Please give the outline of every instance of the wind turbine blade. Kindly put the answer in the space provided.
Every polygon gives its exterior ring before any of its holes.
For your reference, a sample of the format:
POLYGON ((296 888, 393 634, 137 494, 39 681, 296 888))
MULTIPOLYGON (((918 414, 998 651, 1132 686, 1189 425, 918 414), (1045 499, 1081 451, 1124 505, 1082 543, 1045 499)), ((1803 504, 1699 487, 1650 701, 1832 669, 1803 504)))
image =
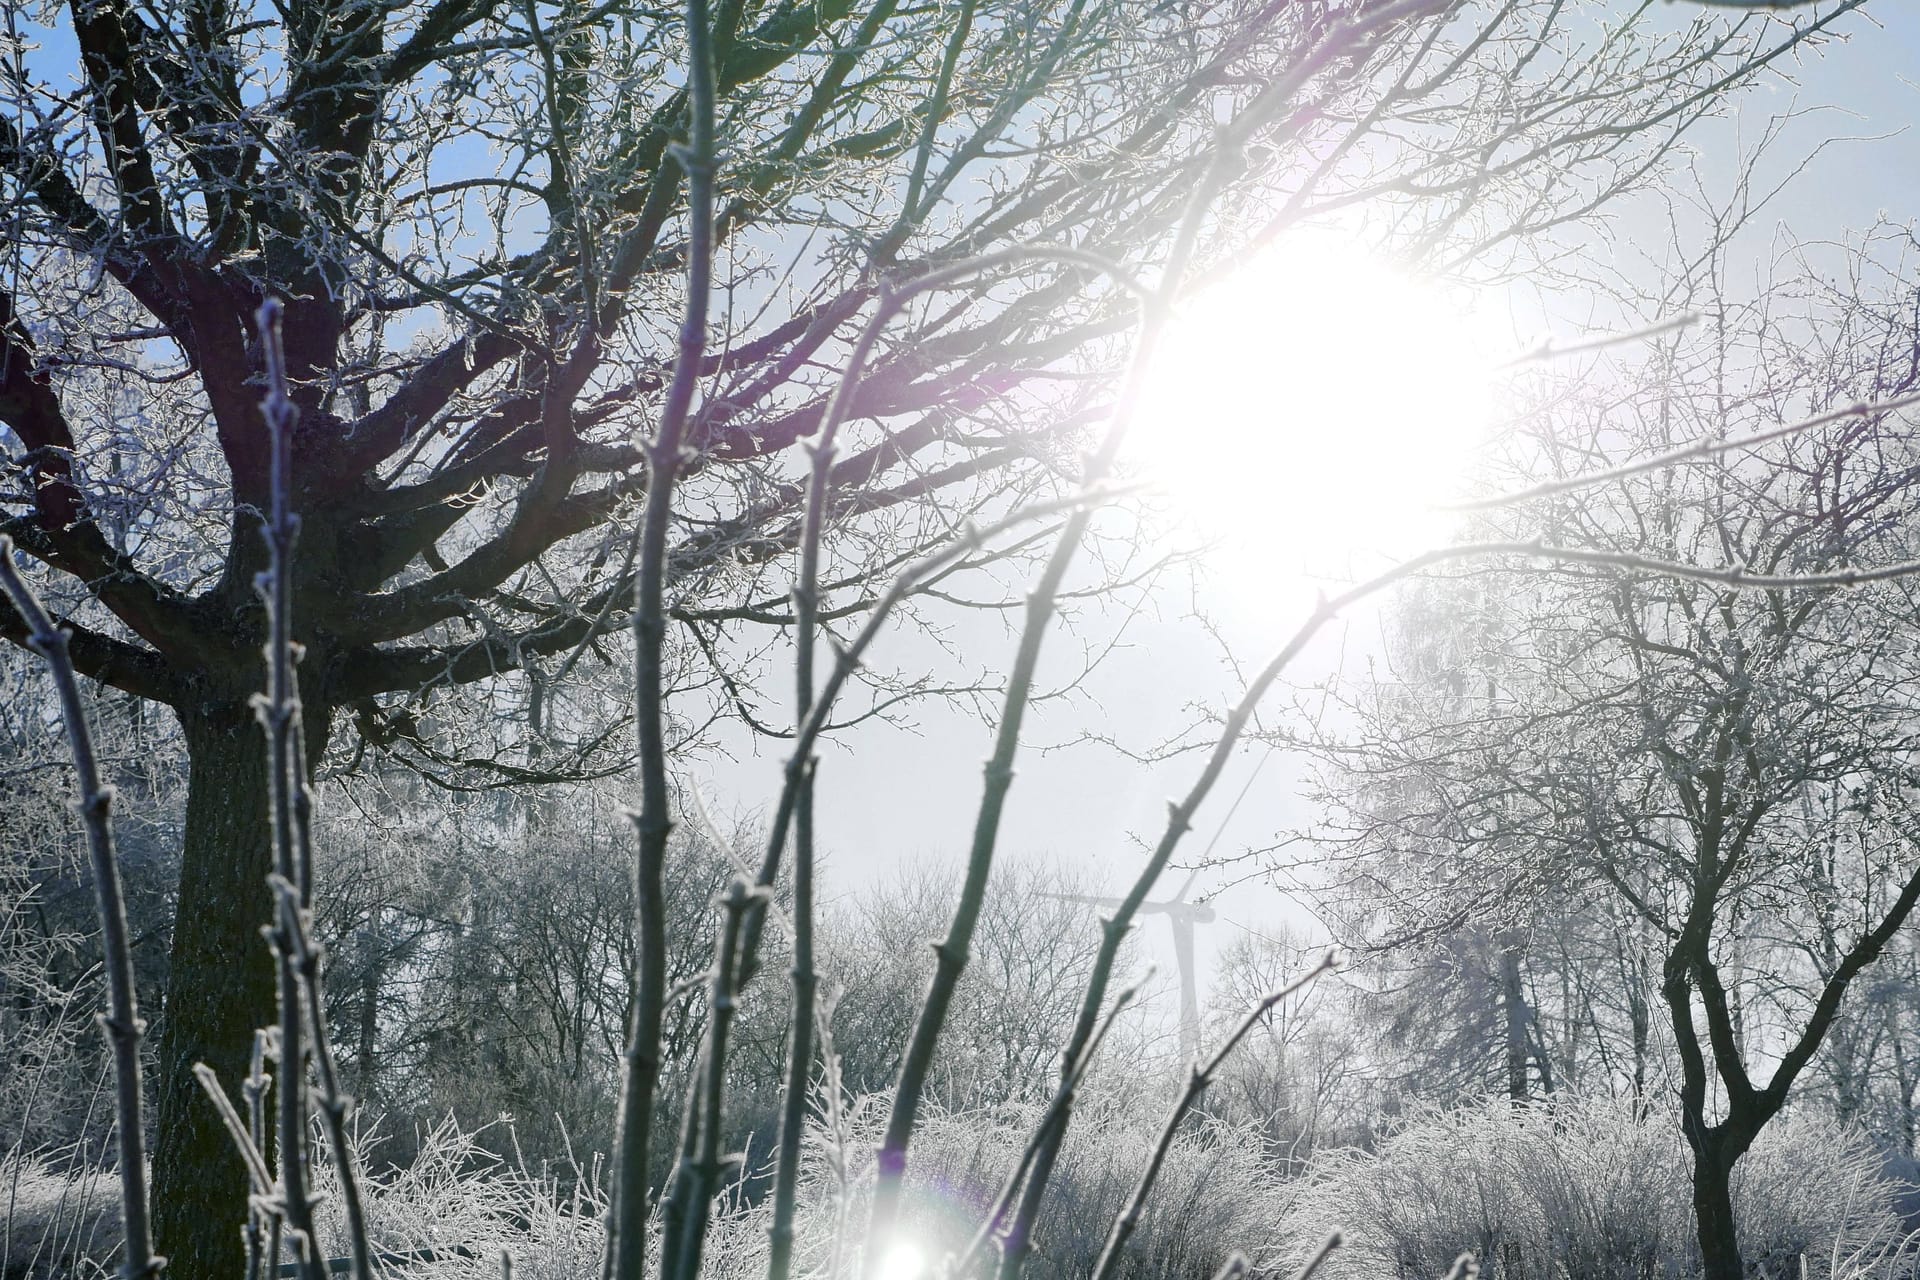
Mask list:
POLYGON ((1106 897, 1038 891, 1038 896, 1064 901, 1084 903, 1101 906, 1119 906, 1124 899, 1106 897))

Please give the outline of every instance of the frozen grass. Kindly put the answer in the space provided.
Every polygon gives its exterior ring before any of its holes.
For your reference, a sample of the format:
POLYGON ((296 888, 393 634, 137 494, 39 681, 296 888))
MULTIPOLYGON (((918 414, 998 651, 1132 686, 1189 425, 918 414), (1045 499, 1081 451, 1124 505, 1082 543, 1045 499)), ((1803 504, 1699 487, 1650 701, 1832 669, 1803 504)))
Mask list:
MULTIPOLYGON (((1337 1280, 1424 1280, 1442 1274, 1458 1251, 1471 1248, 1489 1263, 1489 1274, 1521 1280, 1667 1280, 1699 1271, 1690 1206, 1690 1158, 1676 1123, 1663 1113, 1638 1118, 1629 1102, 1607 1099, 1571 1100, 1521 1107, 1496 1098, 1476 1106, 1419 1112, 1372 1153, 1337 1151, 1316 1159, 1287 1223, 1296 1254, 1304 1254, 1335 1225, 1343 1226, 1348 1242, 1322 1273, 1337 1280)), ((1794 1277, 1827 1278, 1891 1275, 1903 1265, 1904 1239, 1891 1206, 1895 1185, 1881 1175, 1879 1158, 1859 1135, 1816 1116, 1788 1113, 1770 1126, 1734 1173, 1733 1198, 1749 1274, 1794 1277)))
MULTIPOLYGON (((500 1135, 458 1128, 450 1119, 419 1138, 417 1153, 404 1169, 390 1169, 383 1175, 364 1176, 371 1242, 377 1251, 410 1256, 405 1274, 425 1280, 452 1280, 456 1277, 501 1276, 501 1254, 509 1255, 516 1280, 598 1280, 603 1236, 600 1219, 603 1206, 592 1169, 567 1170, 565 1177, 502 1160, 483 1139, 500 1135)), ((329 1257, 347 1254, 345 1227, 330 1166, 322 1166, 316 1187, 327 1199, 316 1219, 329 1257)))
MULTIPOLYGON (((1316 1156, 1305 1179, 1285 1181, 1264 1160, 1256 1132, 1197 1122, 1178 1139, 1120 1273, 1129 1280, 1206 1280, 1232 1250, 1247 1254, 1256 1274, 1284 1276, 1337 1225, 1348 1241, 1320 1274, 1340 1280, 1433 1280, 1463 1248, 1479 1252, 1499 1280, 1681 1280, 1696 1273, 1685 1145, 1669 1116, 1637 1119, 1628 1104, 1600 1098, 1518 1108, 1504 1101, 1416 1114, 1374 1152, 1336 1151, 1316 1156)), ((599 1280, 603 1209, 594 1168, 530 1169, 493 1152, 512 1145, 510 1127, 464 1132, 448 1121, 421 1137, 411 1164, 367 1179, 372 1236, 378 1249, 416 1256, 403 1274, 430 1280, 500 1277, 502 1253, 511 1256, 514 1280, 599 1280)), ((1733 1190, 1751 1275, 1784 1280, 1810 1280, 1908 1280, 1920 1265, 1920 1252, 1890 1208, 1895 1187, 1859 1135, 1814 1115, 1790 1114, 1777 1121, 1737 1169, 1733 1190)), ((1083 1106, 1061 1159, 1027 1274, 1035 1280, 1067 1280, 1087 1275, 1152 1140, 1157 1107, 1112 1098, 1083 1106)), ((929 1114, 914 1144, 901 1236, 931 1264, 965 1245, 1036 1118, 1034 1107, 1016 1105, 988 1112, 929 1114)), ((7 1278, 95 1277, 116 1239, 117 1185, 108 1172, 65 1174, 41 1162, 0 1164, 0 1190, 14 1204, 7 1278)), ((854 1280, 872 1182, 872 1154, 885 1116, 885 1097, 861 1098, 815 1126, 801 1192, 795 1274, 815 1280, 854 1280)), ((768 1208, 733 1201, 713 1218, 705 1280, 758 1280, 766 1271, 768 1208)), ((346 1252, 335 1198, 318 1215, 329 1256, 346 1252)), ((318 1190, 332 1197, 331 1176, 323 1172, 318 1190)))
MULTIPOLYGON (((589 1171, 569 1171, 565 1178, 537 1174, 498 1160, 476 1136, 447 1124, 424 1137, 418 1160, 403 1173, 368 1179, 370 1218, 376 1247, 399 1253, 461 1245, 469 1256, 450 1255, 409 1269, 409 1275, 444 1278, 499 1275, 499 1254, 511 1254, 515 1280, 598 1280, 602 1205, 589 1171)), ((1263 1166, 1254 1134, 1198 1125, 1176 1143, 1121 1275, 1205 1279, 1237 1248, 1260 1265, 1278 1265, 1286 1248, 1282 1225, 1287 1188, 1263 1166)), ((932 1263, 965 1245, 1038 1115, 1033 1107, 1015 1107, 987 1113, 929 1115, 915 1138, 902 1233, 932 1263)), ((1111 1106, 1083 1112, 1059 1164, 1043 1227, 1026 1273, 1037 1280, 1087 1275, 1152 1143, 1151 1119, 1111 1106)), ((872 1156, 885 1115, 885 1099, 875 1097, 851 1105, 840 1123, 819 1126, 801 1190, 796 1273, 850 1280, 860 1260, 839 1229, 862 1230, 872 1183, 872 1156)), ((711 1280, 757 1280, 766 1270, 768 1207, 735 1201, 714 1217, 704 1274, 711 1280)), ((321 1226, 331 1252, 344 1250, 339 1217, 322 1212, 321 1226)))
POLYGON ((0 1163, 0 1275, 9 1280, 103 1274, 94 1259, 107 1258, 119 1243, 119 1182, 110 1169, 62 1172, 41 1161, 16 1159, 0 1163))

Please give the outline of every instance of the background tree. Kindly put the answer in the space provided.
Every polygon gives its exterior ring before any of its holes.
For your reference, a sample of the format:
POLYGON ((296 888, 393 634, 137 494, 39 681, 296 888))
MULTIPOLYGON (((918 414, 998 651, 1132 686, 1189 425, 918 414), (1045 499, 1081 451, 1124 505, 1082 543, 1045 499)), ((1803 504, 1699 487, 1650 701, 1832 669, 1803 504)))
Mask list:
MULTIPOLYGON (((1920 984, 1912 933, 1904 930, 1893 937, 1872 971, 1861 980, 1866 989, 1840 1009, 1808 1082, 1839 1116, 1866 1129, 1888 1154, 1893 1168, 1910 1170, 1920 1149, 1920 1079, 1916 1079, 1916 1017, 1920 1015, 1920 984)), ((1825 951, 1839 940, 1824 939, 1814 945, 1825 951)))
MULTIPOLYGON (((96 939, 98 924, 77 816, 61 796, 70 763, 51 754, 59 711, 43 669, 24 651, 8 650, 0 659, 0 913, 0 1109, 0 1158, 13 1161, 83 1148, 106 1149, 94 1083, 105 1080, 109 1065, 100 1036, 92 1034, 92 1015, 104 999, 96 939)), ((102 742, 111 744, 99 764, 131 811, 120 827, 117 848, 128 909, 140 999, 153 1008, 166 987, 166 943, 178 846, 184 764, 173 727, 137 701, 109 694, 96 709, 102 742)))
MULTIPOLYGON (((940 1105, 958 1111, 1040 1100, 1098 949, 1082 908, 1048 894, 1079 893, 1091 887, 1079 876, 1038 863, 1008 866, 988 889, 970 963, 955 997, 952 1032, 942 1040, 930 1094, 940 1105)), ((959 878, 952 869, 905 867, 892 879, 835 906, 823 919, 822 973, 843 992, 835 1002, 834 1035, 840 1051, 842 1080, 854 1095, 882 1094, 893 1084, 918 1006, 934 971, 931 940, 938 937, 954 898, 959 878)))
MULTIPOLYGON (((1239 1130, 1260 1133, 1266 1159, 1285 1177, 1299 1176, 1317 1150, 1367 1142, 1385 1109, 1373 1075, 1377 1060, 1363 1043, 1368 1029, 1360 993, 1342 982, 1322 980, 1299 1001, 1268 1010, 1208 1096, 1208 1114, 1239 1130)), ((1234 1019, 1317 961, 1324 949, 1291 930, 1272 933, 1242 932, 1222 951, 1207 1006, 1212 1012, 1209 1040, 1217 1039, 1234 1019)))
MULTIPOLYGON (((1682 1127, 1694 1156, 1693 1200, 1706 1275, 1718 1280, 1742 1274, 1728 1177, 1828 1041, 1849 990, 1888 945, 1920 899, 1920 833, 1911 825, 1914 596, 1904 581, 1850 590, 1780 587, 1751 591, 1603 563, 1616 555, 1783 575, 1867 569, 1911 560, 1915 464, 1911 410, 1855 417, 1772 445, 1555 492, 1556 478, 1856 402, 1900 397, 1915 385, 1909 285, 1890 297, 1856 294, 1845 304, 1790 286, 1743 305, 1726 297, 1710 257, 1697 279, 1680 280, 1652 305, 1701 305, 1712 317, 1700 338, 1664 338, 1650 359, 1598 384, 1605 392, 1556 396, 1510 447, 1515 477, 1544 491, 1494 523, 1599 552, 1601 563, 1514 574, 1495 568, 1467 570, 1429 589, 1469 624, 1449 649, 1414 644, 1411 660, 1362 688, 1359 732, 1342 753, 1347 832, 1372 882, 1397 885, 1376 914, 1443 929, 1473 918, 1511 921, 1530 905, 1608 896, 1651 942, 1682 1127)), ((1846 1034, 1828 1052, 1845 1057, 1860 1047, 1846 1034)))
MULTIPOLYGON (((361 784, 336 794, 336 809, 357 804, 322 827, 322 933, 331 941, 330 1009, 342 1063, 363 1103, 389 1119, 380 1159, 405 1164, 413 1137, 450 1115, 476 1131, 509 1114, 514 1126, 478 1135, 499 1157, 563 1171, 609 1149, 619 1057, 631 1006, 633 883, 626 857, 631 832, 616 800, 589 787, 486 792, 461 805, 440 794, 428 805, 406 796, 420 781, 400 771, 385 779, 394 791, 361 784)), ((672 942, 669 971, 676 997, 664 1047, 669 1082, 685 1081, 706 1017, 697 982, 708 962, 716 897, 734 871, 726 857, 689 828, 677 839, 666 901, 672 942)), ((774 1043, 756 1059, 748 1036, 736 1064, 767 1096, 777 1089, 780 1013, 759 1009, 748 1021, 774 1043)), ((763 1096, 757 1115, 763 1124, 773 1107, 763 1096)), ((661 1101, 671 1125, 674 1088, 661 1101)))
MULTIPOLYGON (((266 782, 255 750, 268 440, 257 409, 261 356, 247 321, 263 297, 282 298, 289 376, 300 419, 292 508, 303 518, 295 591, 309 762, 349 723, 363 744, 422 748, 423 708, 457 685, 488 685, 493 707, 568 709, 564 676, 625 618, 632 562, 624 523, 648 481, 636 437, 661 397, 684 258, 685 33, 676 14, 617 6, 441 0, 385 7, 321 0, 263 13, 206 0, 70 5, 39 28, 22 12, 1 73, 10 110, 0 137, 10 247, 0 299, 0 415, 14 447, 6 526, 72 628, 75 663, 98 681, 173 710, 188 752, 184 847, 159 1056, 155 1182, 159 1247, 186 1278, 230 1272, 245 1183, 188 1067, 198 1060, 237 1080, 273 986, 258 939, 268 858, 266 782)), ((717 330, 700 365, 670 559, 671 668, 683 725, 699 726, 711 702, 757 716, 735 664, 745 629, 788 621, 777 562, 798 535, 797 450, 817 423, 846 325, 890 280, 1030 238, 1077 245, 1145 266, 1212 158, 1213 123, 1277 84, 1288 90, 1231 179, 1228 206, 1246 216, 1212 250, 1257 243, 1314 214, 1374 202, 1412 252, 1459 262, 1580 216, 1653 172, 1675 137, 1720 106, 1725 89, 1857 6, 1801 19, 1700 23, 1631 40, 1557 3, 1171 6, 1144 1, 974 0, 948 10, 731 1, 711 14, 721 148, 717 330)), ((826 618, 863 608, 866 582, 975 513, 1050 484, 1099 398, 1126 297, 1073 266, 1031 264, 924 296, 875 354, 837 464, 826 618)), ((535 774, 573 767, 607 732, 548 713, 493 768, 524 779, 540 732, 559 741, 535 774)))

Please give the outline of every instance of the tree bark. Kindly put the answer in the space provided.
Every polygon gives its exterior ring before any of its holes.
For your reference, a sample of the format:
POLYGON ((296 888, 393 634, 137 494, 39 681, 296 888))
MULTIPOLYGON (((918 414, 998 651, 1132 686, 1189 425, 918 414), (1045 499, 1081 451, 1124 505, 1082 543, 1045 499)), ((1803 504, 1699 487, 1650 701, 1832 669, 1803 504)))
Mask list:
POLYGON ((1636 987, 1628 994, 1633 1052, 1633 1098, 1637 1111, 1645 1103, 1647 1092, 1647 1072, 1650 1056, 1651 1017, 1647 1002, 1643 994, 1636 987))
MULTIPOLYGON (((242 1274, 248 1188, 243 1164, 191 1070, 196 1061, 211 1065, 237 1103, 239 1082, 247 1075, 255 1029, 273 1022, 275 973, 261 930, 272 909, 266 881, 272 865, 264 736, 253 710, 243 699, 177 710, 189 752, 189 777, 182 862, 171 949, 169 995, 161 1027, 153 1172, 156 1248, 168 1261, 171 1280, 229 1280, 242 1274)), ((309 761, 317 757, 325 735, 326 715, 306 708, 309 761)))
POLYGON ((371 909, 366 930, 366 964, 362 979, 356 1062, 355 1091, 363 1102, 373 1095, 379 1007, 384 971, 389 955, 384 927, 385 907, 377 902, 371 909))
POLYGON ((1505 1058, 1508 1096, 1512 1101, 1525 1103, 1529 1098, 1528 1073, 1529 1043, 1527 1033, 1528 1013, 1520 961, 1520 941, 1515 930, 1502 931, 1496 940, 1505 1028, 1505 1058))
POLYGON ((1731 1160, 1720 1144, 1710 1140, 1695 1144, 1693 1180, 1693 1203, 1701 1252, 1703 1280, 1743 1280, 1743 1265, 1737 1237, 1730 1191, 1731 1160))

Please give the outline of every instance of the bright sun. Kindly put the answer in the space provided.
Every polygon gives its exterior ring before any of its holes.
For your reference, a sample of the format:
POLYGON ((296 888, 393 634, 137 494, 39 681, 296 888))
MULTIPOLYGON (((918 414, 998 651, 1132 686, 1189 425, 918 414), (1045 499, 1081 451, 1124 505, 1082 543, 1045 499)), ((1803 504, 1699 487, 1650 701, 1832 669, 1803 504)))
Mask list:
POLYGON ((882 1259, 878 1274, 881 1280, 920 1280, 927 1269, 927 1260, 923 1251, 911 1241, 899 1240, 892 1244, 882 1259))
POLYGON ((1403 558, 1445 537, 1447 523, 1431 509, 1457 482, 1489 415, 1490 343, 1482 325, 1437 286, 1394 271, 1349 238, 1326 233, 1298 235, 1187 302, 1166 333, 1148 376, 1127 450, 1133 468, 1168 488, 1183 518, 1218 543, 1220 565, 1239 590, 1279 592, 1292 606, 1314 577, 1340 578, 1385 556, 1403 558))

